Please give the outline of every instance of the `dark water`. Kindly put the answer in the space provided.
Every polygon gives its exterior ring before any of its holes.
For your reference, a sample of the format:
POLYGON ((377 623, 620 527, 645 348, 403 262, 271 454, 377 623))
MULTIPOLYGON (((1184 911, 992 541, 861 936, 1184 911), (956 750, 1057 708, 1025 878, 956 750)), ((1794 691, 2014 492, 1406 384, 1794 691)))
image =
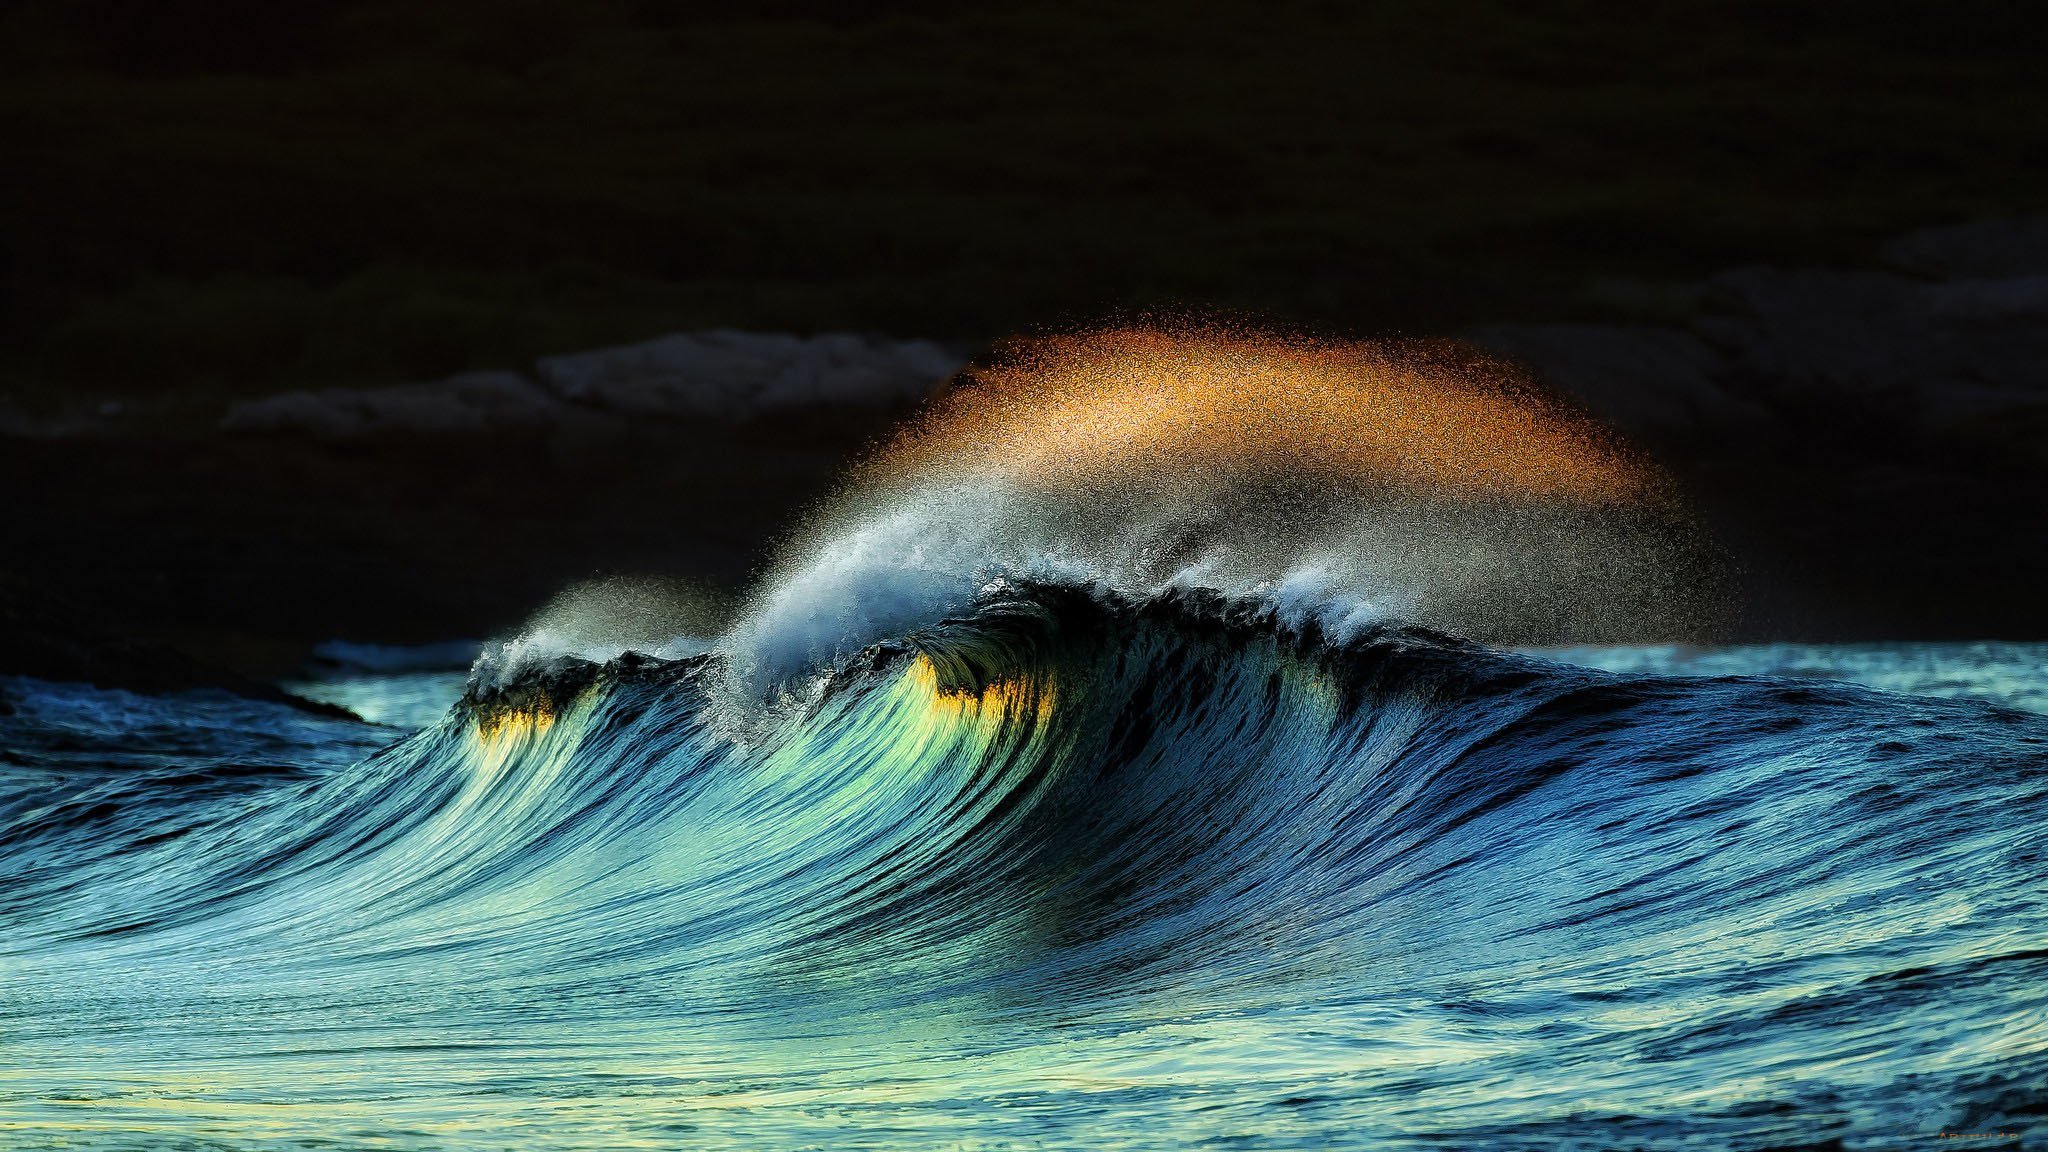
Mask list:
MULTIPOLYGON (((0 740, 0 1146, 27 1148, 1869 1148, 2020 1145, 2048 1129, 2048 729, 2037 648, 1808 651, 1799 670, 1897 673, 1956 699, 1811 680, 1663 675, 1672 653, 1572 653, 1631 671, 1599 671, 1388 627, 1336 641, 1187 595, 1140 602, 1014 587, 845 658, 803 692, 770 703, 732 690, 727 656, 539 661, 487 684, 415 734, 223 699, 153 700, 15 681, 0 740)), ((403 722, 436 682, 398 678, 381 715, 403 722)), ((1776 667, 1759 649, 1712 670, 1776 667)))

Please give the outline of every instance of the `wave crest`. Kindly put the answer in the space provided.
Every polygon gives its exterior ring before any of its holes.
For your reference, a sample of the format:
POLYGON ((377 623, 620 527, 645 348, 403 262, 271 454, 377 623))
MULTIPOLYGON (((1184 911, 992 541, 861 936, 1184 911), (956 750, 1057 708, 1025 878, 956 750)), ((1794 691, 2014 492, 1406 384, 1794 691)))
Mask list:
POLYGON ((721 643, 750 687, 761 690, 963 609, 993 589, 1017 583, 1099 587, 1136 601, 1200 588, 1337 636, 1379 623, 1404 622, 1485 640, 1517 643, 1694 637, 1708 628, 1715 613, 1705 552, 1662 476, 1628 449, 1496 363, 1445 346, 1340 344, 1213 328, 1123 330, 1019 343, 963 379, 920 420, 863 466, 790 542, 721 643))

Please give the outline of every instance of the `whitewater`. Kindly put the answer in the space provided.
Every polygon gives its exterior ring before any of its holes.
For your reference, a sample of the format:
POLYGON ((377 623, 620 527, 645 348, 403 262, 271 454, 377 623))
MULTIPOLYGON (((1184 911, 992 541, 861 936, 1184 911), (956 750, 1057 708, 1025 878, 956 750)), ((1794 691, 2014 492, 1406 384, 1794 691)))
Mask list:
POLYGON ((15 681, 0 740, 0 1144, 29 1148, 1893 1148, 1947 1140, 2020 1147, 2048 1106, 2048 729, 2039 646, 1936 660, 1951 675, 1993 670, 1944 698, 1930 676, 1873 686, 1758 673, 1756 658, 1679 676, 1648 647, 1557 649, 1557 644, 1705 634, 1721 609, 1714 557, 1653 465, 1494 367, 1447 349, 1366 347, 1236 332, 1140 330, 1032 342, 985 367, 848 478, 733 607, 647 582, 579 590, 480 653, 457 702, 410 731, 217 695, 162 698, 15 681))

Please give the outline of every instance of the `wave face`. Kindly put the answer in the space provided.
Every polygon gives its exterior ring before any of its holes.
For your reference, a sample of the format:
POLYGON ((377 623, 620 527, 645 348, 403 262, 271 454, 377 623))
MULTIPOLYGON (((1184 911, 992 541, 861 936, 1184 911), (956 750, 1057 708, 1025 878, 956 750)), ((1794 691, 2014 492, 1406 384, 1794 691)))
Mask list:
POLYGON ((10 685, 0 736, 0 1128, 9 1147, 790 1148, 1890 1148, 1961 1132, 2011 1144, 2048 1111, 2048 717, 1992 704, 1761 677, 1683 678, 1572 667, 1463 640, 1586 632, 1586 621, 1657 618, 1681 579, 1649 474, 1560 413, 1376 353, 1252 339, 1188 346, 1141 335, 1055 346, 1030 375, 944 405, 820 513, 719 637, 668 636, 676 620, 707 620, 674 588, 636 587, 614 628, 603 588, 578 590, 479 661, 462 702, 413 736, 251 703, 10 685))

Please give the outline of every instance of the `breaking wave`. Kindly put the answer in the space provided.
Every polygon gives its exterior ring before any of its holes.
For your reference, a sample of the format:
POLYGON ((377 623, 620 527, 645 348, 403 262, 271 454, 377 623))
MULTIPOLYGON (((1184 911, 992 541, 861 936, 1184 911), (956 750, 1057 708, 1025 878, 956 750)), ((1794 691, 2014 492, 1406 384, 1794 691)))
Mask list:
POLYGON ((1830 1147, 2029 1129, 2048 1104, 2047 720, 1996 706, 1764 678, 1685 679, 1576 669, 1478 643, 1675 627, 1701 612, 1695 554, 1656 475, 1574 417, 1452 360, 1253 337, 1121 333, 1034 346, 969 381, 823 507, 749 599, 725 617, 677 587, 583 588, 480 661, 466 697, 437 724, 374 754, 319 761, 333 730, 278 729, 261 748, 217 743, 284 722, 243 708, 154 727, 48 703, 5 718, 14 752, 0 799, 0 1012, 13 1073, 0 1086, 0 1123, 32 1144, 87 1143, 246 1148, 366 1138, 404 1146, 1069 1147, 1830 1147), (80 760, 120 746, 118 776, 80 760))

